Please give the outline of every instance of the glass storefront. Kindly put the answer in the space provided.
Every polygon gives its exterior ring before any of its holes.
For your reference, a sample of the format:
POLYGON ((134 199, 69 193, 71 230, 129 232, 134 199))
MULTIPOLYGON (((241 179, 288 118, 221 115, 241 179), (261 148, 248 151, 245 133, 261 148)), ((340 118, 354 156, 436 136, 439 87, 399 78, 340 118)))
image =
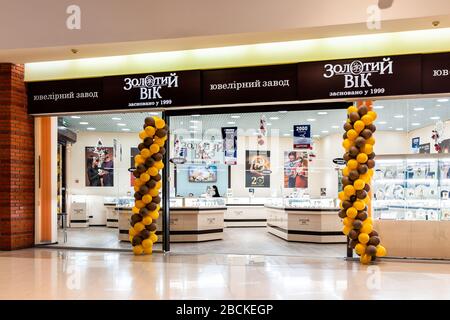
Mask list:
MULTIPOLYGON (((171 251, 199 253, 276 254, 343 257, 346 251, 346 240, 341 231, 341 221, 337 215, 338 205, 337 195, 341 188, 340 179, 343 125, 346 119, 346 109, 330 109, 324 104, 322 109, 290 111, 283 110, 281 106, 274 106, 273 111, 255 112, 237 112, 235 107, 231 112, 216 114, 191 114, 170 116, 170 227, 171 251), (296 130, 302 131, 301 136, 293 137, 296 130)), ((400 223, 423 221, 439 223, 450 219, 449 180, 450 157, 446 156, 450 148, 450 102, 444 98, 381 100, 374 103, 374 109, 378 113, 375 150, 377 158, 373 195, 373 216, 383 237, 388 243, 396 240, 389 223, 393 222, 397 231, 403 227, 400 223)), ((59 129, 76 132, 76 141, 65 144, 65 189, 68 227, 60 232, 59 243, 64 243, 63 234, 67 236, 66 245, 120 248, 129 248, 127 233, 133 200, 132 175, 129 170, 133 167, 132 158, 139 142, 138 132, 142 129, 143 119, 152 113, 116 113, 118 114, 75 115, 60 117, 59 129)), ((407 235, 409 228, 403 235, 403 247, 414 247, 418 238, 407 235)), ((408 250, 386 245, 400 255, 408 250)), ((445 224, 438 224, 432 228, 442 228, 445 224)), ((409 250, 405 255, 414 256, 409 250)))

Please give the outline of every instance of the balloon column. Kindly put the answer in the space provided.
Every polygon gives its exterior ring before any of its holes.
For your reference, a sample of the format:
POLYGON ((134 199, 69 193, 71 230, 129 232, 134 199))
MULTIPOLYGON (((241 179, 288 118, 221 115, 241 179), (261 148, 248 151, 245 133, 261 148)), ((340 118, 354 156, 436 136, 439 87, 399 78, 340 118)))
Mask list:
POLYGON ((145 118, 144 130, 139 133, 141 142, 138 146, 140 153, 135 156, 135 169, 132 174, 136 177, 134 184, 134 192, 135 204, 132 210, 132 214, 130 222, 129 237, 133 247, 134 255, 151 254, 153 245, 158 239, 156 232, 157 228, 156 221, 160 215, 161 203, 160 191, 162 184, 160 171, 164 166, 162 160, 166 151, 164 147, 169 129, 164 120, 156 116, 145 118))
POLYGON ((380 239, 377 232, 373 228, 373 221, 371 215, 370 205, 371 197, 371 180, 374 173, 375 161, 374 162, 375 154, 373 150, 375 143, 375 139, 373 135, 376 130, 374 122, 378 115, 373 110, 372 101, 363 101, 354 106, 350 106, 347 110, 347 120, 344 126, 345 131, 343 145, 345 152, 343 157, 346 163, 346 167, 342 171, 343 176, 342 180, 343 190, 339 193, 340 205, 339 217, 343 219, 343 233, 349 238, 351 246, 360 257, 361 263, 368 264, 377 257, 381 257, 386 255, 386 249, 380 245, 380 239))

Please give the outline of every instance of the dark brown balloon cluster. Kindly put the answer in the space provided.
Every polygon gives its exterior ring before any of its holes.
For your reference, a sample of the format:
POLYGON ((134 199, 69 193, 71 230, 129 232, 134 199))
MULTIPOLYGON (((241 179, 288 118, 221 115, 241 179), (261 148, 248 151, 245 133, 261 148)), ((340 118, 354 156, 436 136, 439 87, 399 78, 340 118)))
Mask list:
POLYGON ((344 224, 343 232, 350 240, 350 245, 360 257, 360 261, 364 264, 368 264, 377 257, 381 257, 386 255, 386 249, 380 245, 380 239, 377 232, 373 230, 373 222, 369 208, 371 199, 370 194, 371 186, 371 180, 373 176, 375 164, 373 147, 375 143, 374 133, 377 129, 373 123, 377 116, 370 101, 366 101, 354 106, 350 106, 347 110, 347 120, 344 125, 343 146, 346 152, 343 157, 346 163, 346 167, 342 171, 342 179, 343 191, 339 192, 340 206, 339 216, 344 224))
POLYGON ((165 144, 169 130, 163 119, 156 117, 146 117, 143 129, 139 134, 141 142, 138 146, 140 153, 135 156, 135 170, 132 172, 135 178, 134 185, 134 192, 135 204, 132 210, 132 215, 130 221, 131 226, 129 230, 130 241, 133 247, 133 251, 136 255, 152 253, 153 244, 158 240, 156 233, 157 228, 156 221, 159 217, 161 208, 160 205, 161 201, 160 192, 162 185, 160 170, 164 168, 163 159, 165 152, 166 154, 165 144))

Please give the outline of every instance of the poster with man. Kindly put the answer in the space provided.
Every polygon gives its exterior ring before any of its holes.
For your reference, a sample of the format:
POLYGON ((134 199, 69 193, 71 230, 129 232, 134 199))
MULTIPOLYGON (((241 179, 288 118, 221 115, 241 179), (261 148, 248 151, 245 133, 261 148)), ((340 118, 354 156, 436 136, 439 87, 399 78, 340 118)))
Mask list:
POLYGON ((308 157, 308 153, 303 151, 286 151, 284 154, 284 188, 298 188, 302 189, 308 187, 308 164, 309 162, 308 157))
POLYGON ((85 147, 85 165, 86 187, 114 187, 114 166, 113 147, 104 147, 100 142, 97 146, 93 147, 85 147))
POLYGON ((246 150, 246 175, 245 188, 270 188, 270 151, 260 151, 246 150))

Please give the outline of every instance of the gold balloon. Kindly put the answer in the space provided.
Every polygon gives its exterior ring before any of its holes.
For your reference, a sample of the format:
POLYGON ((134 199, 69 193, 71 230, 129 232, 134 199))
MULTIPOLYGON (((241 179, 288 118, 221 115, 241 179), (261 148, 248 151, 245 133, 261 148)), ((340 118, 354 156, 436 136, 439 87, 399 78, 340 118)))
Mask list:
POLYGON ((370 238, 368 234, 366 233, 360 233, 358 236, 358 241, 363 244, 367 244, 370 238))
POLYGON ((136 255, 141 255, 143 252, 144 251, 142 245, 136 245, 138 246, 134 246, 133 249, 133 253, 136 255))

